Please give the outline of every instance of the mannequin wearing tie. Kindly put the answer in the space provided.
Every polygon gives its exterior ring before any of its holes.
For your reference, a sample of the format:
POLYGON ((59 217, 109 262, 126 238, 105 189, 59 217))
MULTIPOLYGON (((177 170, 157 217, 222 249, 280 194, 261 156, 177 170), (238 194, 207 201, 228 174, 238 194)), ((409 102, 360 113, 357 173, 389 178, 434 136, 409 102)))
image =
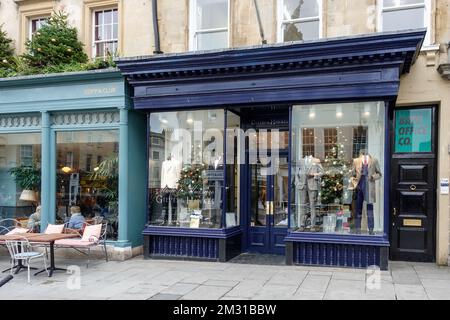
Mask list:
POLYGON ((361 225, 361 221, 364 202, 367 202, 367 213, 369 234, 373 235, 374 225, 374 220, 373 205, 376 201, 376 186, 375 181, 381 179, 382 176, 378 160, 367 153, 367 150, 360 150, 360 156, 353 160, 352 176, 356 178, 356 209, 355 224, 356 232, 360 234, 361 225))
POLYGON ((315 158, 312 156, 306 156, 301 161, 299 170, 295 177, 295 184, 300 194, 300 212, 298 225, 299 225, 301 232, 306 226, 306 215, 308 204, 311 217, 311 231, 317 231, 315 226, 316 222, 316 206, 317 204, 320 180, 324 172, 319 159, 315 158))
POLYGON ((181 169, 181 162, 176 159, 170 154, 162 164, 161 173, 161 187, 162 201, 163 207, 162 214, 163 224, 170 224, 176 221, 177 199, 175 193, 178 186, 178 181, 180 177, 181 169))

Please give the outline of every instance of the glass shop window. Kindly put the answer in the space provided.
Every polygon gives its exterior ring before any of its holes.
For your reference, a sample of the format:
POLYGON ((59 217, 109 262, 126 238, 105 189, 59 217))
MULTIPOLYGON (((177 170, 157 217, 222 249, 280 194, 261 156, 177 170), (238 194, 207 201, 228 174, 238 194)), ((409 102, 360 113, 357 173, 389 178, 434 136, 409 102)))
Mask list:
POLYGON ((119 202, 118 187, 119 180, 118 169, 119 156, 117 150, 119 139, 119 130, 97 130, 95 131, 79 131, 57 132, 56 136, 57 144, 57 161, 56 174, 57 178, 56 195, 57 213, 56 220, 61 223, 68 222, 70 228, 76 229, 82 226, 83 222, 96 223, 103 221, 108 221, 107 240, 116 240, 118 235, 118 206, 119 202))
POLYGON ((191 50, 208 50, 228 47, 229 11, 229 0, 191 0, 191 23, 190 27, 191 31, 191 50))
POLYGON ((293 41, 302 41, 319 39, 321 36, 321 28, 322 0, 278 0, 278 13, 279 29, 278 38, 280 42, 293 41))
POLYGON ((304 105, 293 106, 291 175, 292 179, 291 210, 291 229, 300 232, 313 232, 341 234, 383 235, 384 222, 383 206, 384 200, 384 148, 385 126, 384 120, 385 108, 383 102, 368 102, 364 103, 331 104, 310 106, 304 105))
MULTIPOLYGON (((37 207, 40 203, 41 175, 41 133, 21 133, 19 134, 0 134, 0 220, 10 218, 19 220, 24 227, 27 227, 28 217, 35 212, 37 207)), ((3 234, 5 230, 0 230, 0 234, 3 234)), ((39 221, 36 221, 37 228, 39 221)))
MULTIPOLYGON (((219 228, 223 226, 222 215, 224 208, 224 177, 225 173, 224 162, 224 110, 202 110, 200 111, 189 111, 152 113, 150 117, 150 156, 157 152, 161 155, 156 159, 149 157, 149 216, 150 224, 155 225, 188 228, 219 228), (159 143, 153 144, 157 139, 159 143)), ((234 213, 235 202, 232 194, 228 202, 229 212, 234 213)), ((234 168, 230 167, 228 171, 232 181, 234 168)), ((237 224, 237 215, 234 220, 237 224)))
MULTIPOLYGON (((381 31, 396 31, 429 27, 431 18, 430 13, 430 0, 382 0, 381 15, 381 31)), ((428 42, 428 34, 426 42, 428 42)))

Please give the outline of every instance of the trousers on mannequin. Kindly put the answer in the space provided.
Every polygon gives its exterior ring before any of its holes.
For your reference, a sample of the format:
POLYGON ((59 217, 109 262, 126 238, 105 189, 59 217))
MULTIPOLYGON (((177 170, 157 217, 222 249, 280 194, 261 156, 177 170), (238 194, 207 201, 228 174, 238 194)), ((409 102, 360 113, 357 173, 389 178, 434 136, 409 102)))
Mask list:
POLYGON ((173 190, 168 190, 162 194, 162 218, 164 222, 163 221, 164 224, 176 222, 177 216, 177 199, 175 195, 172 191, 173 190))
POLYGON ((309 205, 311 217, 311 227, 315 227, 316 217, 316 205, 318 197, 318 191, 316 190, 310 190, 306 185, 305 188, 301 189, 300 192, 300 227, 306 227, 306 219, 307 209, 308 205, 309 205))
POLYGON ((361 223, 364 200, 367 202, 367 213, 369 233, 372 234, 374 229, 374 219, 373 204, 369 203, 368 178, 368 167, 366 163, 362 168, 361 178, 356 189, 356 209, 355 226, 357 233, 361 228, 361 223))

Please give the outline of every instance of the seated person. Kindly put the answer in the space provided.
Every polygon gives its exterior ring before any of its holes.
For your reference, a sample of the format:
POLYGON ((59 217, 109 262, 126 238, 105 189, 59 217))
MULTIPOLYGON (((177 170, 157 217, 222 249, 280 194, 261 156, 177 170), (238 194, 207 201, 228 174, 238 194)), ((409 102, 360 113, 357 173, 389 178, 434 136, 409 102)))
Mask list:
POLYGON ((80 207, 78 206, 72 206, 70 209, 71 216, 68 223, 68 228, 73 229, 82 229, 85 222, 85 218, 84 217, 81 213, 80 207))
POLYGON ((34 231, 40 226, 41 216, 41 206, 38 206, 35 213, 31 214, 28 220, 27 224, 27 228, 33 231, 34 231))

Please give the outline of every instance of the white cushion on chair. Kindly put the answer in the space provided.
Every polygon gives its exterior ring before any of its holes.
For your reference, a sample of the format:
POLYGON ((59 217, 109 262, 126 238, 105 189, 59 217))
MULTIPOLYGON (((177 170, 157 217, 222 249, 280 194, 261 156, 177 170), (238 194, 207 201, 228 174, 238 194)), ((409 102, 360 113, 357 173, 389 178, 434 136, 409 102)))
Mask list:
POLYGON ((61 234, 63 231, 65 226, 64 224, 58 225, 48 224, 48 225, 44 233, 47 234, 61 234))
POLYGON ((90 225, 85 227, 81 241, 98 241, 99 239, 101 234, 102 224, 98 224, 94 225, 90 225))
POLYGON ((42 255, 41 253, 37 252, 26 252, 22 253, 19 253, 14 255, 14 258, 17 259, 24 259, 28 258, 42 255))
POLYGON ((15 228, 7 233, 6 235, 13 235, 20 234, 24 234, 29 232, 29 229, 18 227, 15 228))

